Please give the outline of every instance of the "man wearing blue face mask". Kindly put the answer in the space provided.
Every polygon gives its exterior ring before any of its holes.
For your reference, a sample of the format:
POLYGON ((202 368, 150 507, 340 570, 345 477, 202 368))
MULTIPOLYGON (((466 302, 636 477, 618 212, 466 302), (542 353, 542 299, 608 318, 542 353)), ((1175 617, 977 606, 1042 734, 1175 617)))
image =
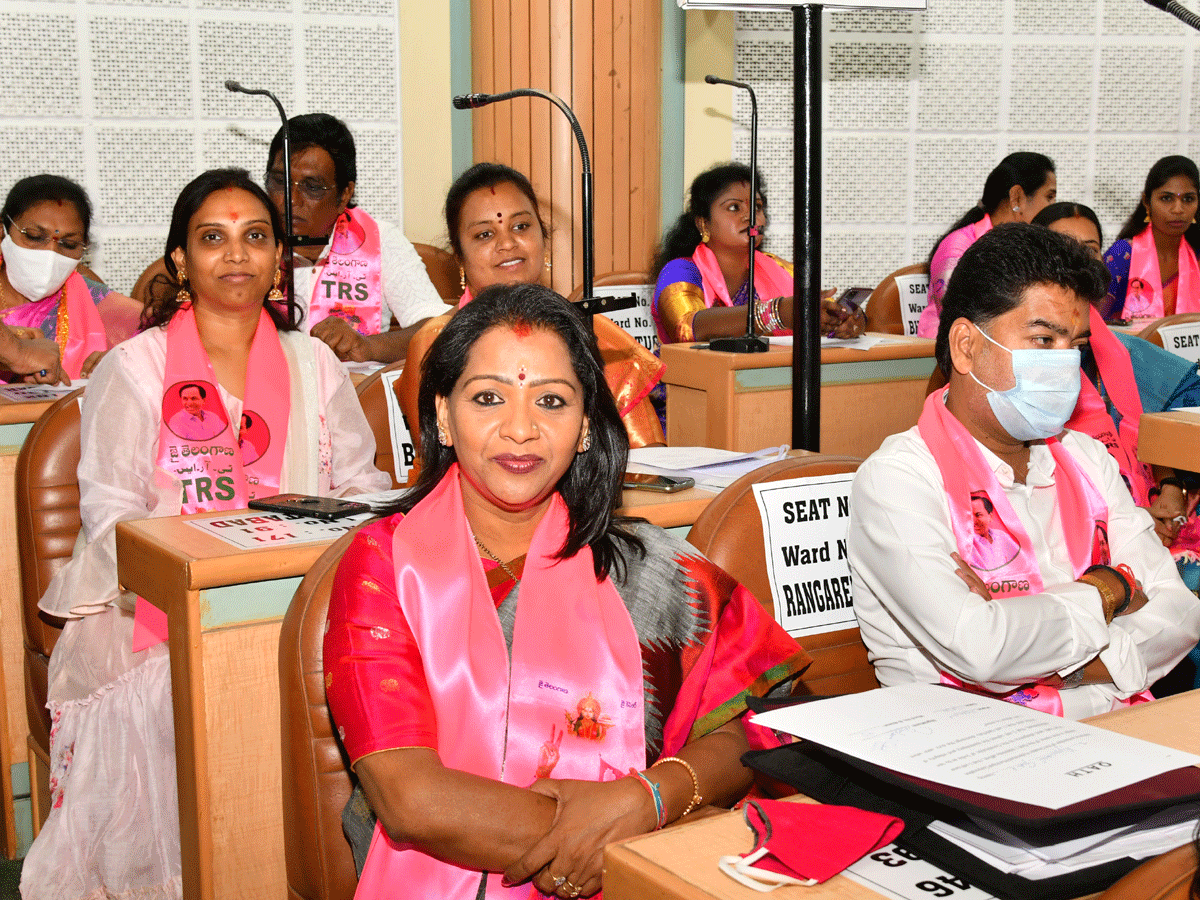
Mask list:
POLYGON ((1064 428, 1080 391, 1080 348, 1089 338, 1088 304, 1104 296, 1108 274, 1081 245, 1048 230, 1015 223, 997 227, 976 242, 961 258, 945 294, 935 354, 949 386, 929 396, 917 427, 888 439, 859 469, 853 486, 848 544, 856 613, 879 680, 884 685, 915 681, 952 684, 1076 719, 1149 698, 1148 687, 1184 656, 1200 637, 1200 601, 1184 587, 1145 510, 1135 506, 1113 459, 1099 441, 1064 428), (1012 558, 979 565, 979 497, 988 497, 988 529, 993 541, 1018 548, 1012 558))

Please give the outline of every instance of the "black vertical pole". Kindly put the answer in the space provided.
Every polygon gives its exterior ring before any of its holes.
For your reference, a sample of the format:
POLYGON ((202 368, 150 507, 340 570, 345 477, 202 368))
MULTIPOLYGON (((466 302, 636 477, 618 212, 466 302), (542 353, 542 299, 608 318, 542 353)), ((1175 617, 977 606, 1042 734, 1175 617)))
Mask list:
POLYGON ((821 289, 821 144, 822 105, 821 5, 794 7, 794 145, 794 330, 792 412, 792 444, 794 448, 818 451, 820 434, 820 359, 819 300, 821 289))

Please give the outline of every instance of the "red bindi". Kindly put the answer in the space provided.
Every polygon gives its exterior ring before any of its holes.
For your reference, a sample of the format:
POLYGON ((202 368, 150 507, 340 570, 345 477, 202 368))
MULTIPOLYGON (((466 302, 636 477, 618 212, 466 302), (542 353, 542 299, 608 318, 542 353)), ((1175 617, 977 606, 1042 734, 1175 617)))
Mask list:
POLYGON ((229 214, 233 222, 237 222, 239 218, 238 212, 232 211, 229 214))
POLYGON ((524 381, 526 377, 526 374, 523 370, 519 372, 518 377, 519 381, 524 381))
POLYGON ((64 201, 60 199, 56 201, 59 208, 63 208, 64 201))
POLYGON ((491 193, 494 196, 496 194, 495 187, 496 186, 490 186, 489 189, 491 193))
POLYGON ((528 322, 516 322, 512 328, 513 332, 517 337, 522 338, 529 336, 531 328, 528 322))

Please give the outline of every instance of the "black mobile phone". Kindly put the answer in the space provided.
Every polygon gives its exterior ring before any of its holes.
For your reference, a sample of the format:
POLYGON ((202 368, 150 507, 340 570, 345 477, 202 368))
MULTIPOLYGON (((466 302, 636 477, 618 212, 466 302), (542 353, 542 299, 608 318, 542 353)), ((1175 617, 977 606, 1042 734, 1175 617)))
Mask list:
POLYGON ((693 487, 695 483, 692 477, 678 477, 625 472, 623 488, 628 489, 654 491, 668 493, 673 493, 693 487))
POLYGON ((293 517, 309 517, 327 521, 333 521, 349 516, 370 512, 371 508, 368 504, 347 500, 298 494, 282 494, 268 497, 250 500, 248 504, 250 509, 282 513, 293 517))

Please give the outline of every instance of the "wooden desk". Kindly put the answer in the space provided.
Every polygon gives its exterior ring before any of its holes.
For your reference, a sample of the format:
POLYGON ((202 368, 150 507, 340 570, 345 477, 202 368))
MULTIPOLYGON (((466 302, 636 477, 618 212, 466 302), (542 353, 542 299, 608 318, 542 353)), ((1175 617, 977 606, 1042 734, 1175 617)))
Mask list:
MULTIPOLYGON (((748 354, 717 353, 689 345, 663 345, 667 391, 667 443, 673 445, 697 445, 745 451, 791 442, 791 347, 771 347, 766 353, 748 354)), ((933 340, 888 334, 889 342, 865 351, 829 347, 821 352, 821 452, 866 457, 889 435, 906 430, 917 422, 925 396, 925 387, 934 368, 933 340)))
POLYGON ((1143 463, 1177 468, 1200 473, 1200 414, 1180 411, 1144 414, 1139 423, 1138 455, 1143 463))
MULTIPOLYGON (((118 524, 116 539, 121 584, 167 611, 169 622, 184 894, 188 899, 284 898, 287 892, 282 827, 278 645, 281 620, 303 575, 327 547, 322 543, 242 552, 188 525, 185 519, 231 515, 206 513, 194 516, 148 519, 118 524)), ((671 496, 627 491, 625 511, 666 527, 688 525, 717 494, 694 489, 671 496)))
POLYGON ((10 537, 0 543, 0 707, 0 850, 8 859, 23 856, 32 839, 32 821, 29 799, 26 742, 28 724, 25 707, 22 609, 18 552, 16 543, 15 472, 18 454, 33 424, 53 402, 14 402, 0 398, 0 526, 10 537))
MULTIPOLYGON (((721 855, 748 852, 754 842, 739 813, 733 812, 608 846, 605 851, 604 893, 606 900, 641 900, 650 896, 660 900, 752 900, 763 895, 737 883, 719 871, 716 862, 721 855)), ((1107 729, 1191 753, 1200 741, 1200 691, 1194 691, 1085 720, 1107 729)), ((770 895, 781 900, 879 900, 880 894, 839 874, 822 885, 810 887, 788 886, 779 888, 770 895)))

